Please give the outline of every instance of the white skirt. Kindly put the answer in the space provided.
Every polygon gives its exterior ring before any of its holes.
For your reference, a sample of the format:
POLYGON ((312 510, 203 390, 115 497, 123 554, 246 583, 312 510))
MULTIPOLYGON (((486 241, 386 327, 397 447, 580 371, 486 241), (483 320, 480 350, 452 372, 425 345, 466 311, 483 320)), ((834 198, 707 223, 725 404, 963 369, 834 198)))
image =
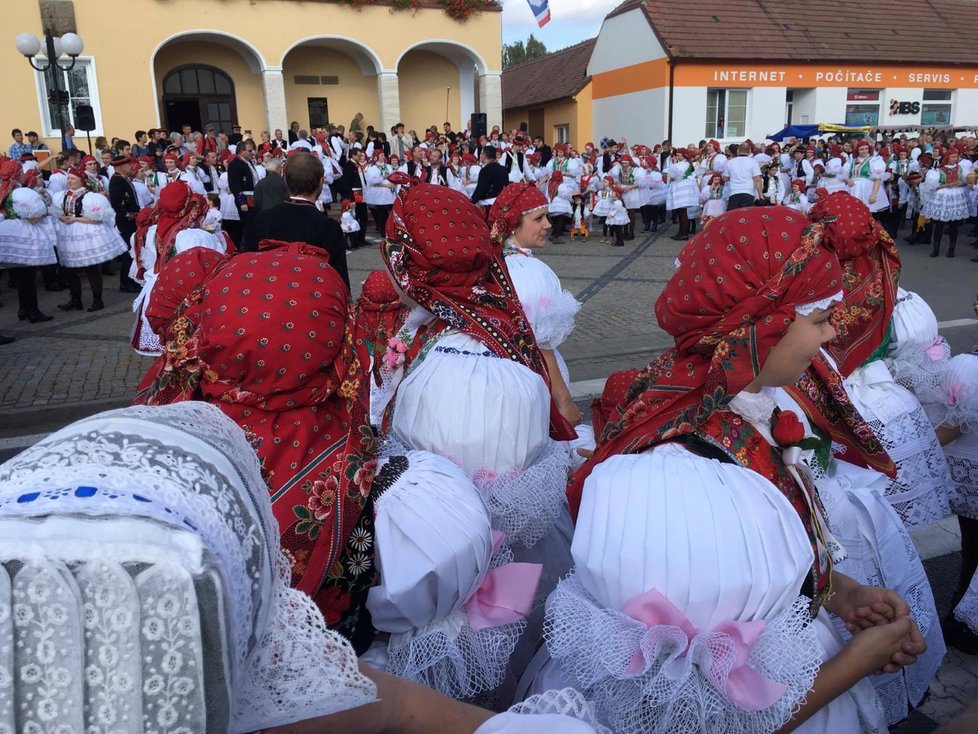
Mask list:
POLYGON ((857 198, 869 207, 871 212, 883 211, 889 209, 890 204, 885 182, 881 180, 875 203, 870 203, 870 198, 874 184, 873 179, 863 178, 856 178, 851 191, 852 195, 857 198))
POLYGON ((70 268, 80 268, 104 263, 128 251, 128 247, 113 224, 92 224, 80 222, 64 223, 59 221, 56 226, 58 233, 58 259, 62 266, 70 268))
MULTIPOLYGON (((954 514, 978 520, 978 434, 971 432, 962 434, 959 438, 943 447, 953 484, 950 500, 950 505, 954 514)), ((976 614, 978 614, 978 602, 976 602, 976 614)), ((978 616, 975 623, 978 625, 978 616)))
POLYGON ((945 222, 953 222, 967 219, 971 214, 971 208, 968 196, 968 191, 964 186, 950 189, 944 189, 936 191, 925 201, 922 210, 923 216, 936 221, 945 222))
POLYGON ((596 198, 596 202, 592 211, 592 215, 596 217, 606 217, 610 213, 611 207, 611 197, 603 197, 599 195, 596 198))
POLYGON ((51 229, 43 223, 51 218, 46 217, 36 224, 23 219, 0 219, 0 264, 15 266, 41 266, 57 263, 51 229))
POLYGON ((699 192, 694 178, 690 177, 685 179, 670 182, 667 189, 666 206, 667 210, 673 210, 685 208, 699 207, 699 192))
POLYGON ((897 475, 885 492, 885 496, 908 528, 925 527, 950 515, 949 499, 952 483, 947 464, 930 420, 916 397, 895 381, 884 363, 877 360, 855 370, 844 384, 853 402, 897 466, 897 475))

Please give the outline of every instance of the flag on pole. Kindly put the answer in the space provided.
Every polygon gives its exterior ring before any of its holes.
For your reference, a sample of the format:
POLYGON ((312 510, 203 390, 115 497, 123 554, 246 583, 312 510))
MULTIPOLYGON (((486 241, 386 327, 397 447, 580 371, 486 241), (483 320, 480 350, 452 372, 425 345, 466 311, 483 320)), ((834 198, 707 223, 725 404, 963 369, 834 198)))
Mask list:
POLYGON ((551 20, 551 16, 549 6, 549 0, 528 0, 529 6, 535 17, 539 27, 543 27, 551 20))

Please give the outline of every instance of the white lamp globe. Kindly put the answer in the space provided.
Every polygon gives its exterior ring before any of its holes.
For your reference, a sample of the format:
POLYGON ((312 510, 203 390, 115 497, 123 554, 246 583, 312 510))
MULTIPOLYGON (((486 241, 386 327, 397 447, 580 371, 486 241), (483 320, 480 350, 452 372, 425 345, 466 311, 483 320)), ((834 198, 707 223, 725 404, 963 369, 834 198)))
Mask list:
POLYGON ((60 37, 54 37, 53 39, 54 57, 57 58, 61 57, 63 54, 63 49, 61 39, 60 37))
POLYGON ((61 38, 61 45, 65 53, 71 57, 75 57, 81 54, 84 49, 84 43, 81 37, 74 33, 66 33, 61 38))
POLYGON ((17 35, 15 44, 18 52, 27 57, 32 57, 39 53, 41 47, 41 43, 33 34, 27 33, 17 35))

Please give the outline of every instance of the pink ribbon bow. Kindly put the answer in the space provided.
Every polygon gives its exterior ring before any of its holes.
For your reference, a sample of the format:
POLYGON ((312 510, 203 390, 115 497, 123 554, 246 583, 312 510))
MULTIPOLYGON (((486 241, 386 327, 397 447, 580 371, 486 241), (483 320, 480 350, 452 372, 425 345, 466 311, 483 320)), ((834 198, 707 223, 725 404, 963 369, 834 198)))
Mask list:
MULTIPOLYGON (((739 708, 750 711, 759 711, 771 706, 788 690, 786 685, 766 678, 749 666, 747 662, 754 645, 766 626, 763 620, 751 622, 725 621, 702 635, 727 640, 736 658, 728 671, 715 656, 710 659, 709 679, 739 708)), ((681 649, 670 654, 673 659, 685 656, 699 633, 686 616, 663 595, 654 589, 637 596, 624 606, 623 613, 651 628, 663 626, 675 628, 672 638, 680 642, 681 649)), ((624 673, 628 678, 643 674, 647 662, 644 652, 640 646, 633 655, 624 673)))
MULTIPOLYGON (((464 605, 470 626, 477 631, 488 628, 497 627, 514 622, 526 617, 532 609, 542 571, 542 564, 520 563, 511 563, 489 570, 477 591, 464 605)), ((505 535, 493 530, 494 552, 500 547, 505 535)))
POLYGON ((944 349, 942 340, 938 338, 928 347, 924 351, 925 353, 931 360, 936 362, 944 359, 946 355, 944 349))

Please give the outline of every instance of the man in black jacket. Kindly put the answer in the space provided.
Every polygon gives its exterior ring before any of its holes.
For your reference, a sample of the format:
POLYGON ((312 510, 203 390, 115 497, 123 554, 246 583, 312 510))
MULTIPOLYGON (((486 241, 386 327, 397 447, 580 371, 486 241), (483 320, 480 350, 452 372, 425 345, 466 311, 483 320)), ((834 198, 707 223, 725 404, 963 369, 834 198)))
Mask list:
POLYGON ((343 233, 338 222, 318 210, 315 204, 322 190, 324 169, 318 158, 310 153, 301 152, 292 154, 287 160, 284 177, 290 196, 284 203, 269 209, 262 209, 255 214, 252 225, 245 237, 249 250, 256 250, 262 240, 269 239, 290 242, 303 242, 323 249, 329 254, 329 262, 346 284, 350 288, 343 233))
POLYGON ((540 166, 546 166, 548 162, 552 159, 553 155, 551 147, 546 144, 542 136, 537 136, 533 142, 535 151, 541 154, 540 166))
POLYGON ((273 156, 265 164, 266 176, 255 184, 254 203, 254 209, 258 211, 272 208, 285 202, 289 197, 289 191, 281 173, 282 164, 280 159, 273 156))
POLYGON ((360 226, 360 230, 351 237, 354 249, 367 245, 365 237, 368 218, 368 207, 364 199, 364 192, 367 186, 365 176, 366 161, 363 151, 354 149, 341 165, 343 172, 340 189, 342 197, 354 203, 354 214, 360 226))
POLYGON ((227 169, 229 192, 234 196, 234 204, 238 208, 243 234, 242 241, 234 244, 244 251, 248 250, 245 244, 250 241, 247 231, 252 213, 255 183, 258 179, 257 172, 251 160, 254 152, 254 143, 250 140, 240 142, 237 146, 235 158, 229 162, 227 169))
POLYGON ((477 180, 476 188, 471 198, 472 202, 484 208, 487 214, 495 199, 502 191, 509 182, 507 171, 496 160, 497 155, 495 147, 487 146, 483 149, 481 159, 482 167, 477 180))
MULTIPOLYGON (((140 210, 137 194, 130 180, 137 161, 129 156, 112 159, 113 174, 109 181, 108 196, 111 205, 115 212, 116 227, 126 244, 130 245, 130 239, 136 230, 135 218, 140 210)), ((120 291, 128 293, 138 293, 142 289, 128 276, 132 260, 128 251, 120 256, 121 267, 120 274, 120 291)))

